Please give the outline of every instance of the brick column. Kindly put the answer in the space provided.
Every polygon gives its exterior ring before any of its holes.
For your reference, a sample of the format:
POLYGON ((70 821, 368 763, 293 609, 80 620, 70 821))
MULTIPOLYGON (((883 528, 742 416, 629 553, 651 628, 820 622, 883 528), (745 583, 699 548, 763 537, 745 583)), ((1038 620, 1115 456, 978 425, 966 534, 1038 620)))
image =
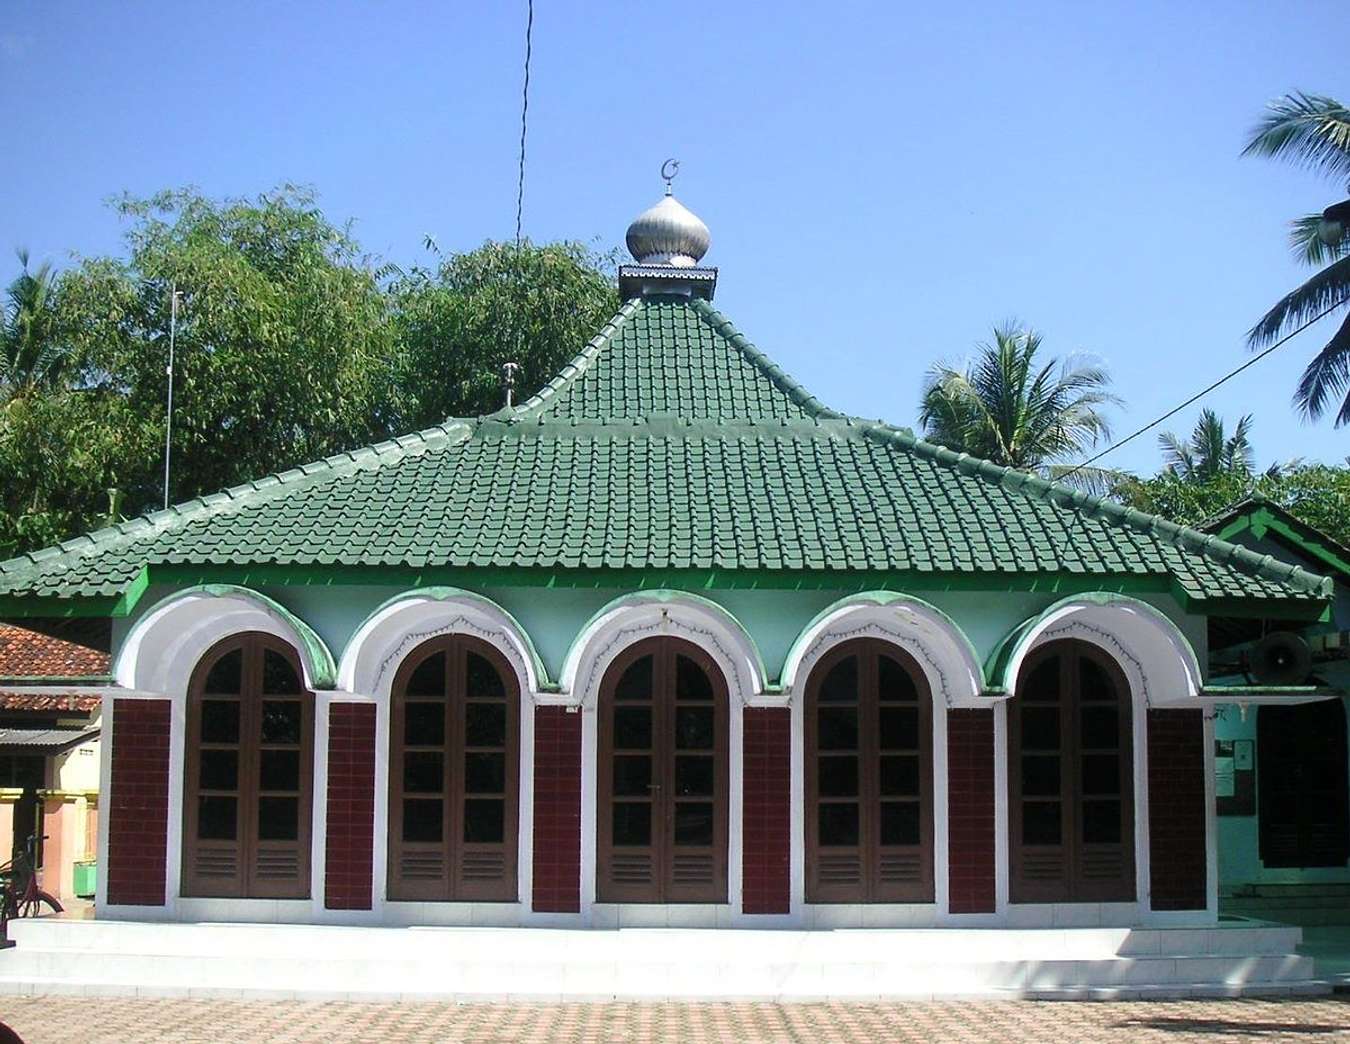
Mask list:
POLYGON ((108 827, 107 866, 99 870, 106 875, 108 904, 161 906, 165 904, 169 781, 170 704, 168 700, 119 698, 114 701, 111 751, 110 794, 107 803, 108 827))
POLYGON ((1151 908, 1155 910, 1203 910, 1207 905, 1207 878, 1205 772, 1203 712, 1198 709, 1154 709, 1147 711, 1148 802, 1150 843, 1151 908))
POLYGON ((537 912, 575 913, 580 911, 581 781, 582 712, 559 706, 542 706, 535 709, 534 762, 532 909, 537 912))
POLYGON ((791 726, 790 711, 785 708, 746 708, 743 712, 743 834, 742 909, 745 914, 784 914, 790 912, 790 802, 791 726))
POLYGON ((329 706, 329 724, 325 888, 325 908, 341 910, 369 910, 372 906, 373 880, 373 847, 376 708, 373 704, 334 702, 329 706))
POLYGON ((947 712, 949 849, 949 910, 954 913, 994 913, 996 900, 994 729, 994 711, 990 709, 958 709, 947 712))

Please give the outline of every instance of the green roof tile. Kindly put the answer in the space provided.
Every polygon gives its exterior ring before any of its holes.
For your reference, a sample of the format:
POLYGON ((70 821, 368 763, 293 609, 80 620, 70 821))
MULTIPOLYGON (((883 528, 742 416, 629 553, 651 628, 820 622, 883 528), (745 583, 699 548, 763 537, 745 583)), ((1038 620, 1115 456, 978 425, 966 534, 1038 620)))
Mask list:
POLYGON ((1147 576, 1166 578, 1189 598, 1324 602, 1331 582, 1194 531, 924 442, 909 432, 830 411, 746 341, 712 305, 700 299, 647 298, 631 300, 549 386, 517 407, 442 426, 241 486, 0 564, 0 596, 70 598, 118 597, 155 565, 488 567, 538 569, 686 569, 1147 576))

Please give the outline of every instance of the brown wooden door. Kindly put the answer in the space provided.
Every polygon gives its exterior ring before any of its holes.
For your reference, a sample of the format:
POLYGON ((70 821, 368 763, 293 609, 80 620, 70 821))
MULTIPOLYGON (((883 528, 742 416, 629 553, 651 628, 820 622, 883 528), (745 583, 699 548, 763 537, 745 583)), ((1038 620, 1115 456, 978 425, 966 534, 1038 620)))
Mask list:
POLYGON ((1010 897, 1013 902, 1076 902, 1131 901, 1135 900, 1134 823, 1131 696, 1127 681, 1117 665, 1096 647, 1084 642, 1060 640, 1034 652, 1023 667, 1015 696, 1008 704, 1010 823, 1010 897))
POLYGON ((602 683, 599 704, 597 897, 600 902, 727 902, 728 698, 723 675, 707 654, 692 644, 668 638, 643 641, 626 650, 608 670, 602 683))
POLYGON ((515 673, 498 651, 487 643, 465 636, 444 636, 421 645, 406 658, 394 681, 390 736, 388 897, 397 900, 485 901, 517 901, 519 734, 519 691, 515 673))
POLYGON ((1346 717, 1341 699, 1290 706, 1265 706, 1258 708, 1258 742, 1259 848, 1262 865, 1273 868, 1343 867, 1350 856, 1350 817, 1347 810, 1347 748, 1346 717))
POLYGON ((933 807, 931 698, 923 672, 907 653, 883 641, 862 639, 839 644, 815 666, 808 681, 805 710, 807 901, 812 902, 921 902, 933 900, 933 807))
POLYGON ((204 656, 190 683, 186 727, 182 894, 213 897, 302 898, 309 896, 313 781, 313 694, 303 690, 301 667, 293 648, 267 634, 251 633, 224 640, 204 656))

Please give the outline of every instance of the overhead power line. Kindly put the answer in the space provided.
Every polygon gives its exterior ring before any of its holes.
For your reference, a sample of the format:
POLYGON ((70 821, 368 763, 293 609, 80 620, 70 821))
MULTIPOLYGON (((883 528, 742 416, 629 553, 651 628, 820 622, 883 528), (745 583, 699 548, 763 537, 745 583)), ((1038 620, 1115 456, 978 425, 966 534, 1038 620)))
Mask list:
POLYGON ((533 0, 527 0, 527 21, 525 39, 525 51, 520 130, 515 240, 518 249, 521 243, 523 220, 523 201, 525 178, 527 120, 529 99, 530 74, 532 50, 533 0))
POLYGON ((1062 482, 1170 418, 1274 352, 1298 334, 1350 301, 1349 296, 1333 304, 1245 362, 1167 412, 1064 473, 1058 480, 1062 482))

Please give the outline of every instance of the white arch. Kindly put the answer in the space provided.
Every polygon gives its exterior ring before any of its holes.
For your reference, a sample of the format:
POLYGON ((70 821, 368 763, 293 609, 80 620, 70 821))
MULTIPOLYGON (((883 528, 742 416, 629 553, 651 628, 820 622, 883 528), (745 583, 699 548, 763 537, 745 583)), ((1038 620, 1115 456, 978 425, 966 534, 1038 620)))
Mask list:
POLYGON ((783 688, 789 695, 802 690, 813 666, 834 645, 854 638, 871 637, 890 642, 910 653, 925 671, 935 700, 950 706, 988 706, 988 699, 982 698, 983 676, 979 661, 968 638, 947 614, 920 599, 892 592, 878 591, 849 596, 831 605, 808 624, 789 651, 782 675, 783 688))
POLYGON ((172 594, 152 607, 133 625, 119 651, 114 670, 117 684, 124 688, 175 696, 183 694, 197 662, 215 643, 233 634, 256 631, 270 634, 292 645, 300 657, 306 689, 315 690, 332 689, 336 674, 331 655, 321 638, 305 623, 275 601, 253 590, 231 585, 203 585, 172 594))
POLYGON ((615 657, 631 643, 648 637, 667 635, 685 639, 705 650, 722 669, 732 701, 744 703, 764 692, 765 682, 764 669, 757 648, 744 627, 724 608, 704 598, 684 592, 662 590, 625 595, 608 604, 591 618, 574 640, 564 661, 560 683, 569 703, 590 707, 596 704, 600 680, 615 657))
POLYGON ((1068 598, 1050 607, 1037 618, 1019 628, 1002 669, 1000 680, 1009 695, 1015 693, 1019 674, 1027 655, 1046 642, 1068 638, 1080 639, 1098 646, 1115 660, 1125 672, 1137 697, 1147 707, 1199 705, 1203 678, 1195 652, 1177 625, 1152 605, 1123 595, 1102 594, 1068 598))
POLYGON ((345 691, 387 700, 399 664, 408 652, 430 638, 450 634, 464 634, 481 639, 500 651, 516 672, 521 693, 529 698, 547 683, 544 669, 525 631, 505 609, 483 596, 455 588, 435 587, 412 591, 389 600, 367 617, 348 642, 337 671, 338 686, 345 691))

